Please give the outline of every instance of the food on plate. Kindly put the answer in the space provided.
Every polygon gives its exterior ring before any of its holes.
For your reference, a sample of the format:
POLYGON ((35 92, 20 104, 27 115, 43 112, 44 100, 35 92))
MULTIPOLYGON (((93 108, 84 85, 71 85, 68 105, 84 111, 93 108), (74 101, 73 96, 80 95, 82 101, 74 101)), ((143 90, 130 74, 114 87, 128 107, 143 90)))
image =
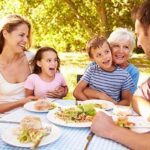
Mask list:
POLYGON ((73 122, 91 122, 96 113, 96 112, 94 104, 78 104, 80 105, 69 107, 70 108, 60 109, 61 110, 55 113, 58 118, 66 122, 66 123, 70 122, 68 123, 73 122))
POLYGON ((46 110, 51 110, 55 108, 56 108, 56 104, 55 104, 44 99, 41 99, 39 100, 34 104, 34 108, 37 110, 41 111, 46 110))
POLYGON ((23 118, 20 123, 20 127, 23 129, 33 129, 31 128, 36 129, 41 129, 42 128, 42 124, 40 118, 38 117, 26 116, 28 117, 23 118))
POLYGON ((109 105, 113 105, 113 103, 103 100, 86 100, 88 101, 83 101, 79 104, 94 104, 94 106, 98 109, 105 109, 109 108, 109 105))
POLYGON ((106 105, 97 103, 95 103, 95 107, 101 109, 107 108, 106 107, 106 105))
POLYGON ((23 143, 27 143, 32 142, 34 144, 35 144, 42 138, 44 137, 42 136, 46 136, 51 133, 51 128, 49 127, 44 127, 43 128, 42 123, 39 117, 28 116, 22 119, 18 128, 16 128, 14 133, 17 135, 17 140, 18 138, 19 142, 23 143))
POLYGON ((116 121, 115 120, 115 124, 121 127, 128 128, 129 129, 134 126, 135 126, 135 123, 128 121, 128 118, 126 117, 118 117, 116 121))
POLYGON ((118 105, 120 106, 116 105, 113 110, 114 114, 118 116, 127 116, 132 115, 132 109, 130 107, 126 106, 122 106, 118 105))

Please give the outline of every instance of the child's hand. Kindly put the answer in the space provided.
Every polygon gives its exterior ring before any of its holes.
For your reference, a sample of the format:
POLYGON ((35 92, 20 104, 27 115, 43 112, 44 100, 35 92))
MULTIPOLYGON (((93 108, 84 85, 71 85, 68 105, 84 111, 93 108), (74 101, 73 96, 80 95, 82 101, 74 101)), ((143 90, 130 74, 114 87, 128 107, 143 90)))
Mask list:
POLYGON ((47 93, 47 97, 58 98, 63 98, 66 94, 67 93, 66 88, 68 87, 64 86, 66 87, 63 86, 58 87, 56 90, 55 90, 47 93))
POLYGON ((59 92, 58 90, 54 90, 56 91, 47 92, 47 97, 54 98, 62 98, 62 92, 59 92))

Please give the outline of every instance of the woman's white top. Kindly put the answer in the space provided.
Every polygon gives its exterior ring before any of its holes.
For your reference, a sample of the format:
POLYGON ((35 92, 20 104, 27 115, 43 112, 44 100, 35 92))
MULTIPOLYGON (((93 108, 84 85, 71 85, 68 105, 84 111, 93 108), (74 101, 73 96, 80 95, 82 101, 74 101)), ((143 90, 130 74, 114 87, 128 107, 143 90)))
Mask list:
MULTIPOLYGON (((21 99, 25 97, 24 82, 18 83, 10 83, 6 80, 5 79, 1 73, 0 74, 0 100, 1 104, 3 102, 10 102, 15 101, 21 99)), ((31 61, 34 56, 34 54, 28 51, 25 52, 25 53, 29 63, 30 69, 31 67, 31 61)))

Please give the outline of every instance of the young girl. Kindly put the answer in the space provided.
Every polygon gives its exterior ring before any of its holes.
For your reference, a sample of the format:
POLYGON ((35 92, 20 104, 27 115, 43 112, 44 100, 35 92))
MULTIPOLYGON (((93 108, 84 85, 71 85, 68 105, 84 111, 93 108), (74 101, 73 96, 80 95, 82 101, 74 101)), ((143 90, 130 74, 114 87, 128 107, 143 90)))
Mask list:
POLYGON ((62 98, 67 95, 68 89, 66 83, 63 76, 59 71, 60 64, 60 60, 57 53, 55 49, 48 47, 41 47, 37 52, 33 61, 33 66, 34 66, 33 70, 33 74, 29 75, 25 83, 25 92, 26 96, 32 95, 36 96, 40 98, 45 98, 49 97, 58 98, 62 98))

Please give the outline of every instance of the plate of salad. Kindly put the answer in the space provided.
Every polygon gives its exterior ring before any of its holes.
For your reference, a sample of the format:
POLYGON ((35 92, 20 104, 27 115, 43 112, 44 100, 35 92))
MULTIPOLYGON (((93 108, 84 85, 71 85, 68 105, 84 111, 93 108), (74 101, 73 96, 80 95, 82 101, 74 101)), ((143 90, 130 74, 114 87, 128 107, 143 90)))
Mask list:
POLYGON ((122 117, 118 116, 120 117, 116 116, 113 116, 113 119, 116 125, 121 126, 119 127, 127 128, 135 132, 141 133, 145 133, 150 131, 150 122, 149 122, 142 117, 140 116, 120 116, 122 117))
POLYGON ((54 125, 53 124, 49 124, 43 123, 38 119, 33 117, 29 117, 26 119, 25 117, 24 121, 25 119, 24 123, 19 124, 12 127, 10 127, 2 133, 1 137, 3 141, 10 145, 18 147, 32 148, 37 144, 40 139, 41 138, 42 138, 40 143, 39 146, 39 147, 45 145, 46 145, 55 141, 60 137, 61 133, 60 129, 54 125))
POLYGON ((49 112, 47 115, 48 120, 53 123, 58 125, 70 127, 90 127, 94 116, 95 116, 96 112, 96 110, 93 104, 78 104, 80 105, 76 105, 65 107, 60 108, 54 111, 49 112))
POLYGON ((83 104, 94 104, 97 109, 109 110, 113 109, 115 105, 111 102, 109 101, 98 99, 89 99, 91 100, 81 101, 78 103, 83 104))

